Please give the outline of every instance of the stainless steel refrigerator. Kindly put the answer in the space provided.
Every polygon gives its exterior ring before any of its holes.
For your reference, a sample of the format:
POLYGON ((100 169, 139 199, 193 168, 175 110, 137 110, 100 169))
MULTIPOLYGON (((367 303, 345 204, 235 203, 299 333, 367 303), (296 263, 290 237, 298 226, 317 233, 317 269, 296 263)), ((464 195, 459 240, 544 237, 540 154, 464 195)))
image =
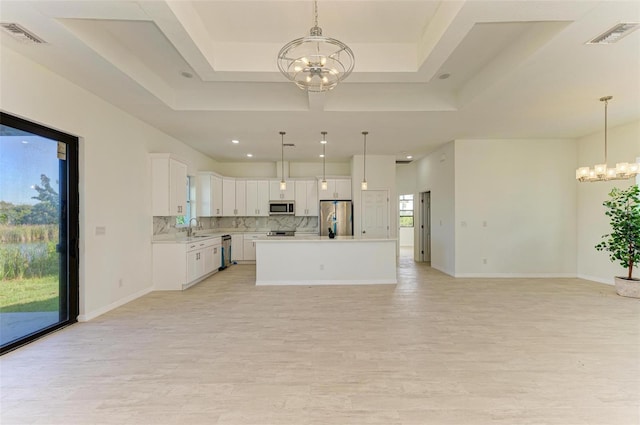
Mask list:
POLYGON ((320 215, 319 219, 320 233, 321 236, 328 236, 330 227, 337 236, 353 236, 353 210, 352 201, 340 201, 324 200, 320 202, 320 215))

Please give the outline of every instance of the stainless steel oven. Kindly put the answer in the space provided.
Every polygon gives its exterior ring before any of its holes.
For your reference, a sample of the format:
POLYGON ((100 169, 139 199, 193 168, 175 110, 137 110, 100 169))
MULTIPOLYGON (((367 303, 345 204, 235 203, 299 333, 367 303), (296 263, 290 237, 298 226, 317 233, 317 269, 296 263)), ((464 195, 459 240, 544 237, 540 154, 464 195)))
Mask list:
POLYGON ((295 215, 295 210, 294 201, 271 201, 269 204, 269 215, 295 215))

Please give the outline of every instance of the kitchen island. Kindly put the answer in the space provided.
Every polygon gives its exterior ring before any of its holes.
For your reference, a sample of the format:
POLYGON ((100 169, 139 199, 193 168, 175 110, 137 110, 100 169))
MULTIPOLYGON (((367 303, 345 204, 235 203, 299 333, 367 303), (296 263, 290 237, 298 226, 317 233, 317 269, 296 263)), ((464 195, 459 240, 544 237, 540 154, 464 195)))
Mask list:
POLYGON ((255 240, 256 250, 256 285, 342 285, 365 284, 397 284, 396 269, 396 239, 367 239, 343 236, 332 239, 325 236, 297 236, 295 237, 266 237, 255 240))

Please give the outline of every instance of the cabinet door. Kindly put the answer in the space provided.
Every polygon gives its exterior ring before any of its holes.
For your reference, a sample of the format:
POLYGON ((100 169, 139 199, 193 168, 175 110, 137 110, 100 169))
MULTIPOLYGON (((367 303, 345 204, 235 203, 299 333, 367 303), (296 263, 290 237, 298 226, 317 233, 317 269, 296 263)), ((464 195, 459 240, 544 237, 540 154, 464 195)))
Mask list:
POLYGON ((236 208, 235 206, 236 200, 236 183, 235 179, 222 178, 222 194, 223 198, 222 207, 222 216, 234 216, 236 208))
POLYGON ((285 180, 286 184, 286 190, 280 190, 280 180, 269 180, 269 186, 270 200, 276 201, 283 200, 295 200, 295 186, 294 181, 290 180, 285 180))
POLYGON ((312 181, 306 181, 306 209, 307 211, 306 216, 319 216, 318 186, 318 182, 314 180, 312 181))
POLYGON ((352 196, 351 189, 351 179, 335 179, 335 189, 336 195, 335 199, 350 200, 352 196))
POLYGON ((295 216, 306 216, 308 207, 307 206, 307 200, 306 193, 307 187, 305 181, 296 180, 295 183, 295 216))
POLYGON ((187 184, 187 165, 172 159, 169 162, 170 185, 169 206, 171 215, 176 215, 178 216, 186 214, 187 184))
POLYGON ((238 261, 244 259, 243 254, 243 243, 244 237, 241 233, 236 235, 232 235, 231 248, 231 261, 238 261))
POLYGON ((266 180, 261 180, 257 182, 257 216, 268 216, 269 212, 269 192, 270 194, 269 182, 266 180))
POLYGON ((256 259, 256 251, 253 238, 247 238, 249 239, 244 239, 243 248, 243 257, 245 261, 255 261, 256 259))
POLYGON ((211 176, 211 215, 216 217, 222 216, 223 194, 223 187, 222 178, 215 176, 211 176))
POLYGON ((259 216, 258 199, 258 181, 248 180, 250 181, 246 181, 246 216, 259 216))
POLYGON ((197 279, 202 276, 203 272, 203 263, 201 259, 201 254, 202 250, 195 250, 187 253, 187 283, 191 282, 197 279))
POLYGON ((335 199, 336 189, 336 184, 335 180, 329 179, 327 179, 327 188, 326 190, 322 190, 320 184, 318 184, 319 189, 318 192, 319 200, 328 200, 335 199))
POLYGON ((242 180, 236 180, 236 187, 235 206, 234 215, 239 216, 246 216, 246 181, 242 180))
POLYGON ((220 267, 221 263, 221 259, 220 252, 221 246, 215 245, 206 248, 203 253, 204 259, 204 274, 208 274, 216 270, 220 267))

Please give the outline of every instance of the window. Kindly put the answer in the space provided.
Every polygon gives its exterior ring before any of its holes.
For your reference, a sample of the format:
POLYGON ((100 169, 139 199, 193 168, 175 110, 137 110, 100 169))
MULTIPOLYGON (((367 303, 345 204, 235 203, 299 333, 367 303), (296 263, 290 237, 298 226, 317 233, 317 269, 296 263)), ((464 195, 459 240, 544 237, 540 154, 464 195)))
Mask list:
POLYGON ((413 193, 408 195, 400 195, 399 200, 399 209, 400 223, 400 227, 414 227, 414 214, 413 193))
POLYGON ((192 184, 192 177, 187 175, 186 184, 186 192, 187 196, 186 203, 186 214, 183 216, 176 216, 176 224, 178 227, 183 226, 188 226, 189 222, 191 218, 195 217, 194 211, 195 195, 195 185, 192 184))

